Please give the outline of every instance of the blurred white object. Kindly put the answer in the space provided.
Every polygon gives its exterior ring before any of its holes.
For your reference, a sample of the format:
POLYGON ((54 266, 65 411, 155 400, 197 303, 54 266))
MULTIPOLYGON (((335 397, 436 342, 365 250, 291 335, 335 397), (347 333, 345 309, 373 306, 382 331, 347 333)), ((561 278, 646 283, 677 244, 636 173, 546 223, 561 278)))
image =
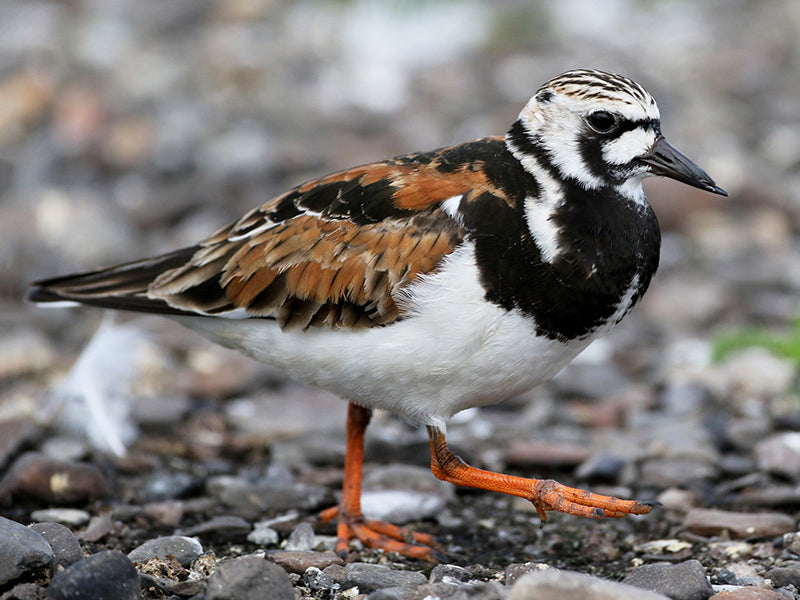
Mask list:
POLYGON ((74 433, 84 434, 95 448, 121 456, 125 454, 127 445, 137 434, 136 428, 130 419, 130 412, 132 397, 131 386, 138 373, 137 356, 144 348, 147 338, 143 331, 132 326, 114 324, 112 316, 107 316, 72 368, 65 380, 54 390, 51 400, 56 417, 57 425, 74 433))

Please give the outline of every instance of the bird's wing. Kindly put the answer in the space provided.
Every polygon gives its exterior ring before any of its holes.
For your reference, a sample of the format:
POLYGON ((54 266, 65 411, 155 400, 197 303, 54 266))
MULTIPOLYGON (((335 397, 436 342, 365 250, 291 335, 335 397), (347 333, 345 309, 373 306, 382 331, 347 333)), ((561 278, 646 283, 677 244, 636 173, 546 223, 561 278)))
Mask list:
MULTIPOLYGON (((421 154, 412 154, 335 173, 297 187, 265 203, 197 245, 158 257, 87 273, 38 282, 29 296, 32 301, 68 300, 113 308, 170 314, 195 314, 234 318, 275 318, 282 327, 356 327, 386 325, 403 316, 396 301, 398 291, 421 274, 430 273, 464 236, 463 226, 440 206, 444 200, 483 193, 492 187, 480 165, 463 158, 471 153, 457 152, 458 146, 421 154)), ((497 144, 497 137, 485 141, 497 144)))

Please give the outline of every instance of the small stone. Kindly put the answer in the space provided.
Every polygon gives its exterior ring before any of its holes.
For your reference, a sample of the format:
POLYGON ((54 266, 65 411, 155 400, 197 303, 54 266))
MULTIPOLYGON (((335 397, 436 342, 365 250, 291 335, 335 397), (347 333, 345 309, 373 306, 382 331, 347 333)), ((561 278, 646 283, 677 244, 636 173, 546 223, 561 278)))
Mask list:
POLYGON ((510 447, 505 458, 507 464, 515 467, 524 468, 537 467, 570 468, 575 467, 589 459, 592 454, 591 450, 583 445, 575 445, 560 443, 534 442, 513 442, 510 447))
POLYGON ((526 562, 528 563, 516 563, 509 565, 505 570, 505 581, 507 585, 511 585, 526 574, 553 569, 554 568, 544 563, 526 562))
POLYGON ((314 541, 315 535, 313 529, 309 523, 301 523, 292 531, 283 550, 290 552, 307 552, 312 550, 314 546, 314 541))
POLYGON ((709 600, 787 600, 787 597, 779 592, 763 588, 748 586, 733 590, 725 590, 711 596, 709 600))
POLYGON ((550 568, 545 570, 531 572, 521 577, 513 586, 508 596, 508 600, 585 600, 589 598, 593 600, 669 600, 669 597, 658 593, 643 590, 633 586, 601 579, 587 574, 550 568))
POLYGON ((46 600, 47 596, 47 592, 45 588, 39 586, 33 583, 22 583, 14 587, 0 596, 0 600, 46 600))
POLYGON ((692 509, 685 516, 683 524, 689 531, 698 535, 720 535, 724 531, 728 531, 731 536, 738 538, 767 537, 776 536, 792 531, 795 527, 794 519, 782 513, 744 513, 723 511, 714 509, 692 509))
POLYGON ((209 479, 206 485, 208 492, 215 498, 232 509, 249 510, 260 512, 267 510, 278 512, 289 510, 313 510, 321 506, 332 502, 332 496, 330 490, 326 487, 296 482, 270 482, 252 483, 238 477, 226 476, 218 476, 209 479))
POLYGON ((272 546, 277 545, 280 539, 278 532, 270 527, 268 524, 262 522, 260 523, 256 523, 253 529, 247 536, 247 541, 260 546, 272 546))
POLYGON ((675 565, 661 563, 641 565, 635 568, 623 579, 623 583, 663 594, 674 600, 706 600, 713 595, 714 591, 706 575, 705 570, 700 562, 696 560, 689 560, 675 565))
POLYGON ((217 542, 228 542, 237 543, 245 541, 251 529, 250 524, 242 518, 237 516, 229 515, 227 516, 219 516, 190 528, 181 531, 180 534, 191 537, 198 537, 217 542))
POLYGON ((310 568, 316 568, 321 570, 325 570, 332 565, 343 565, 343 560, 336 554, 329 552, 293 552, 281 550, 268 553, 266 558, 274 562, 279 565, 287 571, 291 573, 303 574, 310 568))
POLYGON ((377 590, 366 596, 365 600, 404 600, 404 588, 386 588, 377 590))
POLYGON ((759 470, 792 478, 800 477, 800 432, 786 432, 764 439, 756 444, 754 450, 759 470))
POLYGON ((159 558, 164 559, 168 556, 173 556, 182 566, 186 567, 203 554, 203 548, 199 541, 193 538, 175 535, 177 536, 165 536, 149 540, 128 553, 128 558, 135 563, 141 563, 153 558, 159 558))
POLYGON ((575 471, 575 476, 582 480, 594 482, 617 483, 626 466, 630 463, 630 458, 621 455, 604 453, 598 453, 593 455, 577 467, 575 471))
POLYGON ((410 589, 427 583, 427 579, 422 573, 411 571, 397 571, 383 565, 360 563, 353 563, 346 566, 347 575, 342 583, 343 590, 355 586, 363 593, 369 593, 384 588, 398 587, 410 589))
POLYGON ((665 510, 669 510, 681 513, 685 513, 693 507, 697 502, 696 496, 690 491, 674 487, 671 487, 666 489, 658 495, 656 499, 660 502, 665 510))
POLYGON ((302 579, 307 588, 313 591, 331 591, 339 588, 339 584, 329 575, 325 573, 318 568, 311 566, 303 574, 302 579))
POLYGON ((800 555, 800 531, 794 531, 783 534, 783 544, 785 549, 792 553, 796 555, 800 555))
POLYGON ((800 590, 800 568, 788 567, 777 567, 772 569, 771 569, 765 573, 765 578, 771 580, 774 587, 786 587, 790 585, 794 586, 796 590, 800 590))
POLYGON ((292 584, 287 574, 281 567, 262 558, 254 556, 249 556, 226 561, 219 564, 213 574, 209 577, 205 594, 205 600, 228 600, 232 598, 239 600, 262 600, 266 598, 273 600, 294 600, 295 596, 292 584))
POLYGON ((80 543, 74 533, 68 528, 56 522, 41 522, 30 525, 30 529, 36 532, 47 540, 54 554, 54 566, 60 566, 65 568, 76 562, 84 558, 80 543))
POLYGON ((158 474, 148 480, 146 491, 146 498, 148 502, 159 502, 183 498, 187 496, 192 492, 202 487, 202 481, 188 473, 178 472, 166 474, 158 474))
POLYGON ((54 561, 54 552, 44 537, 35 531, 14 521, 0 517, 0 586, 4 585, 35 569, 45 568, 49 569, 54 561))
POLYGON ((431 583, 461 583, 469 581, 473 579, 472 574, 466 569, 456 565, 444 564, 440 564, 435 566, 431 572, 429 579, 431 583))
POLYGON ((53 578, 47 592, 48 600, 73 600, 77 598, 101 598, 105 600, 138 600, 140 596, 140 583, 139 576, 132 562, 121 552, 110 550, 97 553, 73 564, 53 578))
POLYGON ((653 458, 643 461, 639 482, 642 486, 673 486, 680 487, 692 482, 709 480, 716 475, 716 467, 705 460, 679 459, 672 458, 668 459, 653 458))
POLYGON ((82 503, 107 496, 109 489, 105 479, 95 466, 89 464, 57 460, 38 453, 27 453, 18 458, 0 483, 1 495, 23 496, 32 497, 51 504, 67 504, 82 503))
POLYGON ((81 527, 90 521, 91 515, 87 512, 83 510, 72 508, 57 508, 43 509, 31 512, 31 520, 39 522, 53 522, 74 527, 81 527))
POLYGON ((154 520, 157 525, 161 525, 167 527, 176 527, 182 522, 184 514, 184 509, 183 502, 176 500, 157 502, 148 503, 144 508, 144 513, 149 517, 154 520))

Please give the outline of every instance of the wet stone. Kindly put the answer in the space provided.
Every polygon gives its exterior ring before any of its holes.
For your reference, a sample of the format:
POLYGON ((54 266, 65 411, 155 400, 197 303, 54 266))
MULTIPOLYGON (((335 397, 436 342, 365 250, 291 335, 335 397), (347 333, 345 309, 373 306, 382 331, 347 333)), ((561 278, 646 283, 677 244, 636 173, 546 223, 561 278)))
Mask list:
POLYGON ((37 569, 45 568, 50 569, 54 559, 54 552, 44 537, 35 531, 14 521, 0 517, 0 586, 19 578, 23 575, 37 569))
POLYGON ((250 525, 247 521, 240 517, 232 515, 225 515, 216 517, 192 527, 186 529, 179 532, 181 536, 196 537, 215 542, 224 542, 239 543, 245 541, 251 529, 250 525))
POLYGON ((383 565, 360 563, 353 563, 346 566, 347 572, 341 588, 346 589, 350 587, 357 586, 362 593, 369 593, 379 589, 396 587, 401 588, 413 588, 428 582, 427 578, 421 573, 412 571, 397 571, 383 565))
POLYGON ((630 585, 609 581, 583 573, 554 569, 546 569, 528 573, 514 583, 508 596, 508 600, 585 600, 589 597, 593 600, 668 600, 677 598, 650 591, 646 591, 630 585))
POLYGON ((255 523, 253 530, 247 535, 247 541, 260 546, 273 546, 279 543, 280 537, 278 532, 265 523, 255 523))
POLYGON ((141 563, 153 558, 159 558, 163 559, 172 555, 182 566, 186 567, 203 553, 202 545, 195 539, 184 536, 166 536, 149 540, 128 553, 128 558, 135 563, 141 563))
POLYGON ((623 579, 623 583, 663 594, 674 600, 707 600, 714 592, 701 563, 696 560, 689 560, 678 564, 646 564, 635 568, 623 579))
POLYGON ((783 513, 745 513, 733 512, 711 509, 700 509, 696 508, 691 510, 686 514, 683 524, 690 531, 698 535, 720 535, 724 531, 728 531, 732 537, 740 538, 767 537, 781 535, 792 531, 795 527, 794 519, 783 513))
POLYGON ((74 533, 68 528, 56 522, 43 522, 30 525, 30 529, 42 536, 49 543, 54 555, 54 566, 66 567, 84 558, 80 543, 74 533))
POLYGON ((294 600, 295 596, 292 584, 287 574, 281 567, 262 558, 253 556, 248 556, 223 562, 219 564, 213 574, 209 577, 205 594, 205 600, 228 600, 232 598, 239 600, 262 600, 266 598, 273 600, 294 600))
POLYGON ((77 598, 102 598, 106 600, 136 600, 140 598, 140 583, 139 576, 132 562, 121 552, 109 550, 97 553, 73 564, 53 578, 48 589, 47 596, 49 600, 73 600, 77 598))
POLYGON ((281 550, 267 553, 267 559, 272 561, 279 565, 287 571, 291 573, 304 574, 309 568, 315 568, 323 571, 332 565, 343 565, 343 560, 336 554, 329 552, 314 552, 308 551, 302 552, 281 550))

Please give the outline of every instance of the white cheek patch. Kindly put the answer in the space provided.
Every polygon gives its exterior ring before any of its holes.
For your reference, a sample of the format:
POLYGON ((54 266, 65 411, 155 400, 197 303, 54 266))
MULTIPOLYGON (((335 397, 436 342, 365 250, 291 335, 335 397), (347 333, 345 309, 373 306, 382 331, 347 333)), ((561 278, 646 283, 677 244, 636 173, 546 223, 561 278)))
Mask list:
POLYGON ((626 164, 638 156, 643 154, 652 147, 655 142, 655 133, 638 127, 638 128, 625 132, 616 139, 603 143, 603 159, 610 164, 619 165, 626 164))

